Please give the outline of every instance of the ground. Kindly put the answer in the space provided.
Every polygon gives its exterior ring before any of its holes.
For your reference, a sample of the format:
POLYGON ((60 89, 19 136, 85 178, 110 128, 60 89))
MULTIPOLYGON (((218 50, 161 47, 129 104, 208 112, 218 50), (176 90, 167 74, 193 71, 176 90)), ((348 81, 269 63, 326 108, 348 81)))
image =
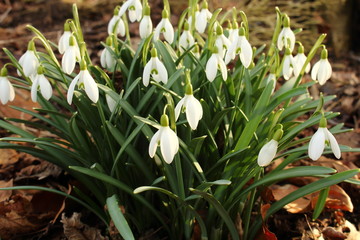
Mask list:
MULTIPOLYGON (((98 224, 94 217, 74 203, 58 195, 39 191, 14 190, 14 191, 0 191, 0 236, 5 239, 103 239, 104 227, 98 224), (85 223, 81 223, 80 216, 74 212, 80 212, 87 217, 85 223)), ((276 214, 264 226, 264 232, 268 234, 267 238, 262 235, 262 239, 273 239, 270 232, 274 232, 278 239, 317 239, 316 235, 322 232, 326 239, 360 239, 355 236, 360 223, 360 192, 358 187, 348 184, 342 184, 331 189, 327 208, 317 221, 312 221, 312 211, 316 195, 302 199, 276 214), (349 237, 350 233, 354 235, 349 237)), ((9 49, 17 59, 23 54, 32 36, 26 28, 26 24, 31 24, 40 30, 49 39, 56 42, 62 33, 64 20, 71 17, 71 1, 44 0, 28 1, 14 1, 6 0, 0 2, 0 47, 9 49)), ((324 87, 311 87, 311 94, 316 97, 320 91, 327 95, 336 94, 336 99, 326 106, 327 110, 342 112, 340 116, 330 122, 331 126, 344 121, 346 128, 353 128, 354 131, 337 136, 338 141, 342 144, 360 148, 360 89, 359 52, 350 49, 350 52, 339 57, 330 54, 330 60, 334 71, 331 79, 324 87)), ((26 154, 20 153, 13 150, 0 150, 0 187, 24 185, 35 185, 55 188, 70 193, 72 185, 77 185, 75 181, 60 169, 55 166, 26 154)), ((107 35, 106 29, 117 1, 107 0, 108 1, 86 0, 79 4, 80 14, 86 41, 94 64, 99 64, 99 51, 102 47, 99 41, 104 41, 107 35)), ((360 166, 360 158, 358 154, 345 153, 340 161, 332 159, 331 156, 324 157, 315 163, 307 161, 298 163, 304 165, 314 165, 331 166, 340 171, 347 169, 352 169, 360 166)), ((291 179, 273 186, 268 190, 272 194, 265 196, 265 201, 271 201, 281 198, 281 194, 289 193, 300 186, 308 183, 312 179, 291 179)), ((29 98, 28 94, 21 92, 21 96, 12 104, 30 109, 36 105, 29 98)), ((14 117, 25 118, 29 116, 21 116, 15 111, 6 106, 0 105, 0 117, 14 117)), ((0 67, 9 62, 4 52, 0 52, 0 67)), ((137 32, 137 24, 131 28, 132 33, 136 38, 137 32)), ((313 134, 314 129, 303 133, 305 137, 313 134)), ((0 136, 6 136, 9 134, 0 129, 0 136)), ((15 70, 9 67, 10 74, 15 74, 15 70)), ((160 14, 160 8, 154 12, 160 14)), ((155 5, 161 1, 156 1, 155 5)))

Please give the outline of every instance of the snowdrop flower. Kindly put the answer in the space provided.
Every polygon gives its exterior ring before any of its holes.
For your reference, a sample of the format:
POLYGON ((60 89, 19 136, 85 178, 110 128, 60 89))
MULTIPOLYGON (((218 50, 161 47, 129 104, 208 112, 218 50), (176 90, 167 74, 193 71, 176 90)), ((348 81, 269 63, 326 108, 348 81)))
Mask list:
POLYGON ((161 32, 163 34, 166 41, 171 44, 173 42, 174 38, 174 30, 172 25, 169 19, 169 14, 167 10, 165 8, 162 12, 162 18, 161 20, 155 29, 154 36, 154 41, 158 40, 160 36, 161 32))
POLYGON ((225 64, 221 56, 218 52, 218 51, 217 47, 214 47, 214 49, 213 53, 209 59, 206 65, 206 70, 205 68, 206 75, 209 81, 211 82, 215 79, 217 72, 218 69, 220 69, 222 76, 222 77, 225 81, 227 78, 227 69, 225 64))
MULTIPOLYGON (((30 77, 32 75, 36 74, 38 66, 40 65, 39 61, 35 53, 35 45, 33 40, 31 40, 28 45, 28 48, 26 52, 20 57, 19 62, 23 70, 23 72, 26 77, 30 77)), ((22 76, 21 75, 20 72, 18 70, 18 75, 22 76)))
POLYGON ((168 74, 166 69, 164 65, 159 59, 157 56, 157 52, 155 48, 154 47, 151 51, 151 58, 147 64, 145 65, 143 75, 143 85, 147 87, 149 83, 150 79, 150 75, 153 77, 156 82, 162 82, 166 84, 168 80, 168 74))
POLYGON ((228 30, 229 34, 228 38, 231 44, 232 43, 235 41, 236 41, 238 34, 239 28, 237 22, 234 22, 234 26, 229 20, 228 24, 229 26, 228 30))
POLYGON ((168 118, 166 114, 161 115, 161 122, 160 120, 161 125, 159 129, 153 136, 151 139, 149 146, 149 155, 152 159, 154 157, 158 146, 159 144, 160 146, 161 153, 165 162, 169 164, 173 161, 174 156, 175 156, 179 149, 179 142, 178 138, 176 134, 169 126, 169 122, 168 118))
MULTIPOLYGON (((196 4, 195 15, 194 13, 195 19, 194 17, 195 21, 195 26, 196 24, 196 18, 197 20, 199 13, 200 15, 199 6, 200 5, 196 4)), ((192 24, 192 17, 191 12, 189 12, 189 16, 187 20, 187 21, 190 27, 192 24)))
POLYGON ((15 92, 13 87, 7 77, 8 73, 6 68, 4 67, 3 67, 0 72, 0 100, 2 104, 7 104, 8 101, 13 101, 15 97, 15 92))
POLYGON ((38 68, 37 73, 33 79, 32 78, 31 94, 31 98, 33 102, 37 102, 37 93, 39 88, 42 95, 46 100, 49 100, 51 97, 53 92, 52 89, 51 85, 49 81, 44 75, 44 67, 40 65, 38 68))
POLYGON ((330 79, 332 72, 332 68, 328 60, 328 54, 326 49, 324 48, 321 53, 321 58, 313 67, 311 73, 311 78, 316 81, 316 79, 319 83, 321 85, 325 84, 328 79, 330 79))
POLYGON ((143 39, 148 37, 152 33, 153 27, 152 21, 150 15, 150 8, 148 4, 144 7, 144 15, 139 25, 139 29, 140 37, 143 39))
POLYGON ((113 112, 114 112, 115 108, 117 104, 117 102, 109 95, 107 94, 105 95, 106 101, 110 111, 113 112))
POLYGON ((212 17, 212 13, 208 10, 208 4, 206 0, 203 3, 202 8, 200 11, 200 13, 196 16, 195 25, 195 29, 200 33, 204 33, 208 22, 211 18, 212 17))
POLYGON ((275 133, 272 139, 263 146, 259 152, 257 162, 259 166, 264 167, 270 164, 271 162, 274 158, 277 152, 278 144, 278 142, 281 138, 283 134, 283 130, 282 129, 278 129, 275 133))
POLYGON ((77 85, 80 87, 84 87, 85 92, 92 102, 96 103, 98 101, 99 95, 99 91, 97 85, 95 81, 87 69, 87 68, 83 59, 80 64, 80 71, 78 75, 73 79, 68 89, 67 98, 68 103, 71 104, 72 102, 75 86, 77 85))
POLYGON ((186 21, 184 25, 184 30, 180 37, 179 42, 179 49, 181 53, 185 52, 183 51, 189 48, 195 44, 195 42, 194 38, 191 33, 189 29, 189 25, 186 21))
POLYGON ((219 24, 216 29, 216 35, 215 46, 218 48, 219 54, 222 58, 225 56, 225 52, 228 50, 231 43, 226 37, 223 33, 223 30, 221 26, 219 24))
POLYGON ((290 48, 291 53, 292 52, 294 48, 295 44, 295 35, 291 29, 290 26, 290 18, 285 14, 284 18, 283 27, 278 37, 277 44, 278 49, 281 51, 284 47, 286 48, 290 48))
POLYGON ((72 35, 72 33, 70 31, 70 27, 68 23, 69 22, 65 22, 64 27, 64 32, 60 38, 59 41, 58 45, 58 49, 60 54, 64 54, 65 50, 69 47, 69 39, 72 35))
POLYGON ((235 58, 236 54, 239 54, 241 63, 243 64, 245 68, 249 68, 250 65, 252 61, 253 55, 253 53, 252 48, 245 35, 245 29, 241 26, 237 32, 239 32, 238 33, 235 38, 232 42, 227 53, 226 54, 225 59, 225 63, 228 64, 231 60, 235 58))
MULTIPOLYGON (((293 58, 294 62, 294 64, 297 66, 294 68, 294 72, 295 76, 298 76, 305 63, 307 58, 305 54, 304 53, 304 47, 300 44, 297 55, 293 58)), ((311 67, 309 62, 305 68, 305 72, 308 73, 309 73, 311 67)))
POLYGON ((182 109, 185 109, 186 117, 189 124, 192 130, 196 130, 199 121, 202 117, 203 113, 203 111, 202 107, 200 103, 193 95, 192 85, 191 84, 187 84, 185 88, 185 97, 181 99, 178 103, 175 108, 175 119, 177 120, 179 116, 182 109))
POLYGON ((69 39, 69 47, 66 49, 64 54, 62 58, 62 68, 65 73, 70 74, 72 73, 75 67, 76 61, 80 61, 81 58, 80 53, 79 47, 77 46, 76 41, 74 36, 71 36, 69 39))
POLYGON ((315 161, 319 159, 323 152, 325 147, 325 145, 330 145, 331 149, 333 153, 338 160, 341 156, 341 152, 338 144, 335 138, 332 134, 327 128, 327 124, 326 120, 323 116, 320 122, 319 127, 315 134, 312 137, 310 141, 308 150, 308 154, 311 159, 315 161))
POLYGON ((119 17, 120 17, 124 14, 126 10, 129 10, 129 18, 130 22, 140 21, 142 17, 142 5, 140 0, 127 0, 121 7, 119 13, 119 17))
MULTIPOLYGON (((111 71, 113 71, 114 67, 115 67, 116 61, 110 51, 106 48, 104 48, 101 54, 100 61, 102 67, 107 69, 111 71)), ((109 36, 106 41, 106 45, 113 49, 112 46, 112 40, 111 36, 109 36)))
POLYGON ((294 60, 290 50, 289 48, 286 48, 285 54, 283 62, 283 68, 282 70, 283 76, 285 80, 289 80, 293 74, 294 68, 297 68, 297 65, 294 64, 294 60))
POLYGON ((261 84, 261 87, 265 87, 269 84, 271 83, 272 85, 272 93, 274 92, 276 84, 277 77, 276 76, 276 67, 274 64, 273 67, 271 69, 269 74, 264 80, 261 84))
POLYGON ((119 6, 118 6, 114 9, 114 13, 113 16, 109 22, 107 31, 109 35, 114 34, 115 36, 120 35, 121 37, 125 36, 126 32, 125 25, 123 20, 119 15, 119 6))

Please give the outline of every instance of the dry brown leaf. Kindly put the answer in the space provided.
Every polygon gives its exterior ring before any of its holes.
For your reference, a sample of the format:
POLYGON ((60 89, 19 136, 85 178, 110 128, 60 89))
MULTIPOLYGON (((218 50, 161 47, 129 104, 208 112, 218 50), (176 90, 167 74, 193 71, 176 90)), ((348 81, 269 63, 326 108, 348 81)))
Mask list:
MULTIPOLYGON (((351 199, 348 195, 341 187, 337 185, 330 186, 330 190, 327 199, 326 198, 325 208, 341 210, 352 212, 354 207, 352 203, 351 199)), ((312 194, 311 207, 313 210, 315 206, 318 198, 319 192, 312 194)))
MULTIPOLYGON (((284 206, 284 207, 288 212, 293 213, 299 213, 308 210, 308 207, 310 203, 310 200, 311 196, 307 195, 294 201, 284 206)), ((274 197, 277 201, 290 194, 294 191, 300 188, 296 186, 291 184, 287 184, 282 186, 278 185, 273 185, 269 187, 272 191, 274 197)))
POLYGON ((53 164, 46 161, 41 160, 39 164, 35 165, 33 164, 21 169, 19 173, 17 171, 15 181, 26 178, 36 178, 39 180, 41 180, 50 176, 57 178, 61 173, 63 171, 57 166, 53 164))
POLYGON ((0 165, 2 165, 2 167, 13 164, 17 162, 19 158, 19 155, 15 150, 11 149, 0 149, 0 165))
POLYGON ((76 240, 103 240, 108 239, 107 237, 103 237, 100 232, 100 230, 89 226, 81 222, 81 214, 79 213, 74 212, 72 216, 69 218, 66 217, 64 213, 62 214, 61 221, 63 224, 64 232, 65 236, 69 239, 76 240))
MULTIPOLYGON (((6 201, 10 198, 12 194, 12 190, 0 190, 0 202, 6 201)), ((0 180, 0 188, 5 188, 14 186, 13 185, 13 179, 11 179, 8 181, 0 180)))
POLYGON ((322 232, 325 238, 331 240, 340 240, 345 239, 348 237, 345 234, 331 227, 326 227, 322 232))

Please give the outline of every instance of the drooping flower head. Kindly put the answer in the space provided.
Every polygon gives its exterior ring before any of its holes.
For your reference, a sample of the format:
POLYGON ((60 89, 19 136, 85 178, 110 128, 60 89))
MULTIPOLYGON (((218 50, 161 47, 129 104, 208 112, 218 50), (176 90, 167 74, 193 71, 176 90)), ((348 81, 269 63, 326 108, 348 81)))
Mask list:
POLYGON ((66 21, 64 25, 64 32, 60 38, 59 41, 58 45, 58 49, 60 54, 64 54, 65 50, 69 47, 69 39, 72 35, 68 21, 66 21))
POLYGON ((185 110, 186 116, 186 118, 192 130, 196 130, 199 120, 202 118, 203 114, 203 110, 201 105, 199 101, 193 96, 193 92, 191 83, 190 82, 186 84, 185 89, 185 96, 178 103, 175 108, 175 119, 177 120, 182 110, 185 110))
POLYGON ((215 45, 218 49, 218 51, 219 55, 223 58, 224 57, 226 52, 229 48, 231 44, 231 43, 228 39, 223 33, 223 28, 218 24, 216 28, 216 36, 215 45))
POLYGON ((73 97, 75 89, 75 87, 77 84, 79 88, 84 88, 85 92, 92 102, 96 103, 98 101, 99 95, 99 91, 97 85, 95 81, 87 69, 87 67, 84 60, 81 60, 80 65, 80 71, 78 75, 73 79, 69 87, 67 95, 67 100, 70 105, 72 102, 73 97))
POLYGON ((183 53, 185 49, 186 50, 194 45, 195 43, 194 37, 192 35, 190 31, 190 28, 188 22, 185 22, 184 26, 184 30, 180 37, 179 42, 179 47, 180 53, 183 53))
POLYGON ((291 29, 290 26, 290 18, 285 14, 283 21, 283 27, 278 37, 277 44, 277 46, 280 51, 285 47, 285 48, 289 48, 291 52, 293 51, 295 44, 295 35, 291 29))
MULTIPOLYGON (((32 40, 28 43, 28 47, 26 52, 21 56, 19 60, 19 64, 21 65, 23 72, 26 77, 30 77, 32 75, 36 74, 39 63, 40 65, 38 58, 35 53, 36 49, 35 48, 35 44, 33 40, 32 40)), ((18 70, 18 74, 21 76, 20 72, 18 70)))
POLYGON ((208 22, 211 18, 212 17, 212 13, 208 10, 208 4, 206 0, 204 0, 202 5, 202 9, 201 9, 199 14, 196 17, 195 25, 195 29, 200 33, 204 33, 208 22))
POLYGON ((240 56, 240 60, 242 64, 243 64, 245 68, 249 68, 250 65, 252 61, 253 55, 253 53, 252 48, 245 35, 245 31, 244 27, 240 27, 237 33, 226 54, 225 59, 225 63, 227 64, 233 59, 234 59, 237 54, 240 56))
POLYGON ((332 134, 327 128, 327 122, 325 117, 322 117, 320 121, 319 127, 315 134, 312 137, 309 143, 308 154, 311 159, 315 161, 319 159, 322 154, 324 150, 326 145, 330 145, 332 151, 336 158, 339 159, 341 158, 341 153, 340 148, 335 138, 332 134))
POLYGON ((139 25, 139 29, 140 37, 143 39, 148 37, 152 33, 153 27, 152 21, 150 15, 150 7, 147 3, 144 8, 143 15, 142 19, 141 20, 139 25))
POLYGON ((8 76, 8 72, 6 68, 4 67, 3 67, 0 72, 0 100, 2 104, 7 104, 8 101, 13 101, 15 97, 15 93, 14 89, 7 76, 8 76))
POLYGON ((274 158, 277 152, 278 144, 279 140, 282 138, 283 132, 282 127, 275 132, 275 133, 272 139, 263 146, 259 152, 257 162, 259 166, 264 167, 270 164, 271 162, 274 158))
POLYGON ((168 80, 168 74, 166 69, 164 65, 159 59, 157 55, 157 51, 154 47, 151 51, 151 58, 147 64, 145 66, 143 74, 143 82, 144 86, 148 86, 148 85, 150 81, 150 76, 157 82, 162 82, 166 84, 168 80))
POLYGON ((80 51, 78 46, 76 42, 76 40, 74 36, 71 36, 69 39, 69 47, 66 49, 64 54, 62 58, 62 68, 65 73, 70 74, 73 72, 77 61, 80 61, 81 59, 80 51))
MULTIPOLYGON (((109 71, 113 71, 116 63, 116 61, 112 54, 111 53, 108 49, 109 48, 104 48, 102 52, 101 53, 100 62, 102 67, 108 69, 109 71)), ((106 45, 113 50, 115 49, 112 46, 112 37, 110 36, 108 36, 106 41, 106 45)))
POLYGON ((52 88, 50 83, 48 79, 45 77, 44 72, 44 68, 41 64, 38 68, 37 73, 34 77, 31 77, 32 81, 31 92, 31 98, 33 102, 37 102, 37 97, 38 89, 40 89, 40 91, 43 97, 47 100, 48 100, 51 98, 52 94, 52 88))
POLYGON ((125 24, 121 16, 119 16, 119 14, 120 6, 118 6, 114 9, 114 13, 113 16, 109 22, 108 27, 108 33, 109 35, 114 34, 115 36, 120 35, 121 37, 125 36, 126 33, 125 24))
POLYGON ((285 80, 289 80, 293 75, 294 69, 298 67, 297 66, 294 62, 293 55, 292 57, 291 50, 288 48, 286 48, 285 54, 283 62, 283 68, 282 70, 283 76, 285 80))
POLYGON ((324 48, 321 53, 321 59, 316 63, 314 65, 311 72, 311 78, 316 81, 316 79, 319 83, 321 85, 325 84, 327 80, 329 80, 332 74, 332 68, 328 60, 328 53, 326 49, 324 48))
POLYGON ((158 40, 160 36, 160 34, 163 34, 164 37, 167 42, 171 44, 174 40, 174 30, 172 25, 169 19, 169 13, 165 8, 162 12, 162 18, 161 20, 156 27, 154 33, 154 41, 158 40))
MULTIPOLYGON (((302 44, 300 42, 299 48, 298 46, 298 51, 297 55, 293 58, 294 62, 294 63, 296 66, 294 69, 294 75, 297 77, 302 69, 305 63, 307 58, 305 54, 304 53, 304 48, 302 44)), ((309 62, 305 68, 305 72, 308 73, 309 73, 311 67, 309 62)))
POLYGON ((176 134, 169 126, 169 120, 167 115, 163 114, 160 121, 161 125, 158 131, 155 133, 151 139, 149 146, 149 155, 152 159, 154 157, 158 146, 160 145, 161 154, 164 160, 167 164, 171 164, 175 156, 179 149, 179 142, 178 138, 176 134))
POLYGON ((218 52, 218 50, 216 46, 215 46, 213 50, 213 52, 206 65, 206 69, 205 70, 207 78, 211 83, 215 78, 217 74, 218 69, 220 70, 222 77, 225 81, 227 78, 227 69, 225 64, 221 56, 218 52))
POLYGON ((129 10, 129 18, 130 22, 140 21, 142 17, 142 5, 140 0, 127 0, 121 7, 119 13, 119 17, 123 17, 121 16, 127 11, 125 10, 129 10))

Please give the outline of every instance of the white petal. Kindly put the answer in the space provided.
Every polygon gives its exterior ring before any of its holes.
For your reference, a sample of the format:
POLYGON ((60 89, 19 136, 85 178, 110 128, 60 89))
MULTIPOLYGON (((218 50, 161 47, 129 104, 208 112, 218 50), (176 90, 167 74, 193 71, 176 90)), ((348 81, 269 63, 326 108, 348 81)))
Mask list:
POLYGON ((206 70, 205 70, 207 78, 211 83, 215 78, 217 73, 217 68, 218 62, 216 54, 212 54, 208 61, 206 65, 206 70))
POLYGON ((150 157, 153 158, 156 152, 156 150, 158 146, 160 139, 160 131, 161 133, 160 128, 153 136, 151 139, 149 146, 148 152, 150 157))
POLYGON ((30 77, 30 75, 35 74, 37 71, 38 65, 39 67, 39 62, 34 52, 35 51, 30 51, 28 50, 26 55, 23 61, 23 66, 22 64, 24 74, 25 76, 30 77))
POLYGON ((114 111, 116 106, 116 101, 109 95, 107 94, 105 95, 106 101, 110 111, 112 112, 114 111))
POLYGON ((178 150, 179 146, 179 144, 177 136, 174 131, 169 128, 171 127, 163 127, 160 137, 160 146, 161 152, 165 162, 169 164, 172 162, 174 157, 178 150))
POLYGON ((75 67, 76 61, 76 51, 74 46, 70 46, 65 52, 62 58, 62 68, 65 73, 70 74, 72 73, 75 67))
POLYGON ((238 37, 236 37, 229 47, 228 51, 226 52, 225 59, 225 64, 227 64, 232 60, 235 58, 236 54, 236 50, 238 46, 238 37))
POLYGON ((153 41, 157 41, 158 40, 160 36, 161 30, 163 27, 164 23, 164 19, 162 19, 158 24, 155 29, 154 31, 153 40, 153 41))
POLYGON ((331 77, 332 71, 331 65, 330 64, 327 59, 321 59, 320 62, 317 76, 318 78, 319 84, 321 85, 325 84, 327 80, 331 77))
POLYGON ((168 74, 166 69, 163 63, 157 58, 155 60, 156 68, 158 72, 158 74, 160 81, 161 81, 165 84, 167 83, 168 79, 168 74))
POLYGON ((135 22, 137 18, 136 11, 134 10, 129 10, 129 19, 131 23, 135 22))
POLYGON ((2 104, 6 104, 9 100, 10 96, 10 86, 11 84, 6 77, 0 77, 0 99, 2 104))
POLYGON ((39 75, 38 79, 40 87, 40 90, 43 97, 47 100, 49 100, 51 98, 52 94, 52 88, 50 83, 48 79, 42 74, 40 75, 39 75))
POLYGON ((144 16, 140 23, 139 29, 140 35, 140 36, 142 39, 147 37, 151 34, 153 27, 152 22, 150 16, 144 16))
POLYGON ((283 28, 280 33, 277 40, 277 46, 280 51, 283 49, 284 45, 283 39, 284 37, 284 30, 285 32, 284 28, 283 28))
POLYGON ((312 69, 311 73, 311 77, 314 81, 318 80, 318 74, 320 63, 320 61, 316 62, 312 69))
POLYGON ((8 89, 9 93, 9 101, 13 101, 15 97, 15 93, 14 88, 10 82, 11 81, 8 81, 8 85, 9 91, 8 89))
POLYGON ((207 20, 206 11, 203 10, 205 9, 202 9, 197 17, 195 22, 195 26, 196 30, 200 33, 204 33, 207 23, 207 20))
POLYGON ((125 36, 126 32, 125 24, 122 18, 119 18, 119 21, 117 29, 117 35, 118 33, 121 37, 125 36))
POLYGON ((250 44, 246 38, 244 36, 243 39, 241 41, 241 46, 240 59, 245 68, 248 68, 250 65, 252 61, 253 53, 252 48, 250 44))
POLYGON ((198 123, 202 116, 202 107, 200 103, 193 95, 189 95, 186 102, 186 117, 189 124, 192 130, 195 130, 197 127, 198 123))
POLYGON ((143 83, 146 88, 149 84, 151 71, 152 69, 152 65, 153 59, 152 57, 146 65, 145 65, 143 73, 143 83))
POLYGON ((103 68, 107 68, 106 55, 106 53, 107 49, 105 49, 107 48, 103 49, 101 53, 100 60, 101 65, 103 68))
POLYGON ((293 67, 291 65, 293 61, 292 60, 292 56, 290 55, 286 55, 284 60, 283 67, 283 75, 285 79, 285 80, 289 80, 292 75, 293 71, 293 67))
POLYGON ((295 35, 292 30, 291 30, 290 27, 286 28, 285 29, 285 37, 284 41, 286 41, 286 46, 289 47, 291 52, 293 51, 295 44, 295 35), (290 42, 290 46, 288 46, 288 41, 290 42))
POLYGON ((63 54, 65 51, 69 46, 69 39, 71 36, 71 32, 69 31, 64 31, 63 35, 61 36, 59 40, 58 49, 61 54, 63 54))
POLYGON ((333 153, 337 159, 340 159, 341 157, 341 151, 336 139, 335 138, 331 132, 327 129, 326 130, 327 140, 330 142, 330 146, 332 150, 333 153))
POLYGON ((133 4, 134 1, 132 0, 127 0, 121 7, 119 11, 118 16, 121 17, 126 11, 129 7, 129 6, 133 4))
POLYGON ((165 32, 163 33, 166 41, 170 43, 170 44, 173 43, 174 37, 174 31, 173 27, 168 18, 166 18, 164 22, 164 24, 165 32))
POLYGON ((308 154, 311 159, 315 161, 319 159, 323 152, 325 147, 325 132, 326 128, 319 127, 315 134, 312 137, 310 141, 308 150, 308 154))
POLYGON ((177 104, 175 108, 175 121, 177 121, 181 112, 183 105, 185 101, 185 98, 182 98, 177 104))
POLYGON ((74 92, 75 88, 76 85, 80 77, 80 72, 72 81, 68 89, 67 97, 67 101, 69 105, 71 105, 74 92))
POLYGON ((36 75, 36 76, 32 82, 31 91, 31 98, 33 102, 37 102, 37 91, 39 83, 38 78, 39 80, 39 75, 36 75))
POLYGON ((135 5, 136 17, 136 21, 140 21, 142 17, 142 12, 143 8, 141 3, 140 0, 135 0, 134 7, 135 5))
POLYGON ((98 100, 99 96, 99 91, 97 85, 95 81, 91 75, 88 71, 89 70, 83 70, 83 76, 82 74, 83 79, 82 80, 84 84, 86 94, 95 104, 98 100))
POLYGON ((274 158, 277 152, 278 143, 276 140, 272 139, 262 147, 258 155, 258 157, 257 161, 258 165, 263 167, 269 165, 274 158))

